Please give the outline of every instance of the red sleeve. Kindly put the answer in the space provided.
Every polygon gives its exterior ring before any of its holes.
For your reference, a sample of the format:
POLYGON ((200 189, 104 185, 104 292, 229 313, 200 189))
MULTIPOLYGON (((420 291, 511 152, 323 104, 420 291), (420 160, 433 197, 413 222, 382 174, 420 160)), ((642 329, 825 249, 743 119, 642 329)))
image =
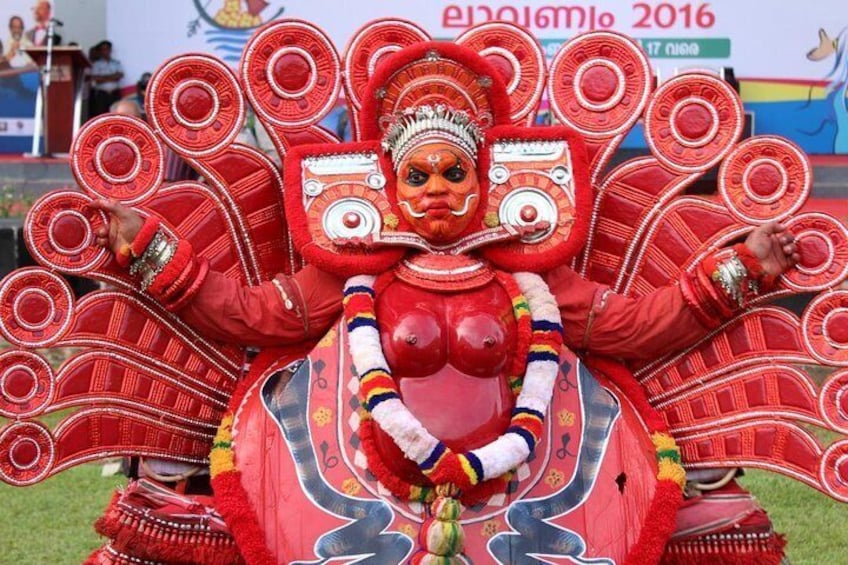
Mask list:
POLYGON ((179 312, 181 318, 203 335, 219 341, 252 346, 277 346, 293 344, 322 337, 341 314, 343 281, 312 266, 308 266, 292 276, 279 275, 273 280, 254 287, 247 287, 219 273, 210 271, 195 295, 179 312))
POLYGON ((566 345, 575 349, 586 349, 598 354, 628 359, 652 359, 664 354, 690 345, 707 334, 711 329, 702 324, 688 304, 678 284, 663 287, 646 296, 636 299, 624 297, 611 291, 605 286, 584 280, 570 268, 564 266, 547 273, 546 280, 557 301, 562 317, 566 345))

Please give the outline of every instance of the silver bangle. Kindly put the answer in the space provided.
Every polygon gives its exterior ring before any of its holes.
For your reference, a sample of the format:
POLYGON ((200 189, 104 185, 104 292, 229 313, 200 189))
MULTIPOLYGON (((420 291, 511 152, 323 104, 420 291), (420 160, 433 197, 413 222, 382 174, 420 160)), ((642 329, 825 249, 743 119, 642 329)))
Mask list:
POLYGON ((133 261, 130 267, 130 274, 140 278, 140 287, 142 291, 146 291, 157 275, 161 273, 168 264, 173 258, 176 252, 177 242, 171 239, 159 229, 140 257, 133 261))
POLYGON ((734 252, 730 257, 716 264, 716 269, 712 276, 713 280, 719 283, 722 289, 729 299, 740 308, 744 307, 746 296, 751 293, 758 294, 758 285, 756 280, 750 279, 748 271, 744 264, 734 252))

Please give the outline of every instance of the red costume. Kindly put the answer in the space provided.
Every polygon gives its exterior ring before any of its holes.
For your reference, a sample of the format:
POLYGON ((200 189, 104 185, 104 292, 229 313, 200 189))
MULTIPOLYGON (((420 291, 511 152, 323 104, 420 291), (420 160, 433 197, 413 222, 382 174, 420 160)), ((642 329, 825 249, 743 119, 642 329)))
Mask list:
MULTIPOLYGON (((225 342, 257 346, 280 346, 321 338, 340 315, 343 280, 313 267, 307 267, 292 276, 276 275, 292 305, 286 305, 281 290, 269 281, 254 287, 245 287, 219 273, 211 272, 192 300, 179 312, 181 317, 204 335, 225 342)), ((567 265, 549 272, 546 277, 562 314, 565 344, 573 350, 588 350, 597 354, 636 360, 649 360, 692 343, 712 329, 704 325, 688 307, 678 285, 663 287, 645 298, 633 299, 609 291, 607 286, 582 279, 567 265)))
POLYGON ((75 142, 73 168, 86 194, 55 193, 37 203, 26 223, 33 254, 47 267, 106 279, 123 292, 104 291, 74 304, 60 279, 43 268, 19 271, 0 285, 0 331, 19 348, 0 357, 3 413, 17 419, 0 433, 0 479, 29 485, 78 462, 118 453, 210 465, 215 500, 185 498, 139 482, 117 497, 97 527, 113 541, 91 557, 93 562, 260 563, 368 558, 377 563, 536 562, 536 558, 641 563, 745 554, 763 563, 780 561, 783 544, 745 492, 723 497, 725 512, 707 526, 697 522, 689 502, 675 524, 686 472, 747 465, 781 471, 846 501, 845 439, 824 450, 798 422, 845 431, 840 401, 848 376, 838 371, 819 389, 792 362, 846 363, 845 292, 831 290, 814 300, 801 320, 786 311, 757 305, 770 296, 831 289, 848 274, 848 232, 826 215, 808 214, 789 220, 809 194, 809 166, 795 146, 774 137, 741 142, 741 102, 721 80, 705 74, 680 75, 653 92, 647 59, 634 41, 608 32, 584 35, 563 47, 548 70, 536 39, 511 24, 486 24, 470 30, 454 44, 434 43, 414 23, 384 20, 365 26, 350 43, 342 61, 320 29, 293 19, 260 28, 244 52, 239 81, 222 63, 204 55, 172 59, 151 78, 148 110, 154 129, 130 118, 104 117, 87 124, 75 142), (725 246, 771 218, 786 222, 804 254, 798 267, 773 282, 745 245, 725 246), (114 257, 89 243, 108 218, 89 204, 94 196, 116 198, 148 217, 134 241, 114 257), (245 113, 242 89, 284 156, 284 176, 260 153, 232 142, 245 113), (358 141, 343 145, 316 125, 337 97, 343 81, 358 141), (643 114, 651 154, 602 173, 621 138, 643 114), (162 186, 162 139, 209 181, 162 186), (719 200, 678 195, 698 176, 721 161, 719 200), (54 345, 90 347, 54 373, 32 349, 54 345), (546 82, 553 112, 563 127, 531 127, 546 82), (83 406, 52 432, 30 419, 49 410, 83 406), (242 375, 242 346, 265 348, 242 375))

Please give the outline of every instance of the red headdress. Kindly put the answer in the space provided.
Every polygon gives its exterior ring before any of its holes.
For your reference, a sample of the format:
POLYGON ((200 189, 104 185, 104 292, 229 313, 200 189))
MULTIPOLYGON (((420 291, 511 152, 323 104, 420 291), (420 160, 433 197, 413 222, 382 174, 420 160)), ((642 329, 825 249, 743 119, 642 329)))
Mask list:
POLYGON ((588 220, 589 186, 583 146, 579 137, 565 128, 536 128, 512 126, 510 102, 501 72, 475 51, 452 43, 419 42, 376 61, 373 74, 361 93, 357 128, 361 143, 298 146, 286 155, 287 214, 292 221, 295 240, 306 260, 338 273, 379 273, 398 261, 408 247, 456 255, 483 246, 483 254, 500 267, 509 270, 546 270, 566 261, 581 247, 588 220), (405 225, 396 203, 394 169, 411 148, 434 141, 451 142, 477 162, 477 175, 480 180, 480 205, 466 232, 450 246, 436 248, 405 225))

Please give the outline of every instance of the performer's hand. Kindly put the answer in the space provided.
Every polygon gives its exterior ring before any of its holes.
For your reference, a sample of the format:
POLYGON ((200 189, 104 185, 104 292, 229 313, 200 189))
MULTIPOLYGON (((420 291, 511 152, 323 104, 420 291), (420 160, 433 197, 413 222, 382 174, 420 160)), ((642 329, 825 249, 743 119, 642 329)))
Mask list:
POLYGON ((108 213, 110 219, 108 227, 101 228, 96 234, 96 243, 111 250, 116 255, 121 253, 128 248, 144 224, 144 220, 135 210, 115 201, 101 199, 93 202, 92 206, 108 213))
POLYGON ((756 227, 748 236, 744 243, 758 259, 763 269, 765 275, 774 277, 780 275, 800 260, 797 246, 794 237, 786 231, 786 227, 776 221, 756 227))

